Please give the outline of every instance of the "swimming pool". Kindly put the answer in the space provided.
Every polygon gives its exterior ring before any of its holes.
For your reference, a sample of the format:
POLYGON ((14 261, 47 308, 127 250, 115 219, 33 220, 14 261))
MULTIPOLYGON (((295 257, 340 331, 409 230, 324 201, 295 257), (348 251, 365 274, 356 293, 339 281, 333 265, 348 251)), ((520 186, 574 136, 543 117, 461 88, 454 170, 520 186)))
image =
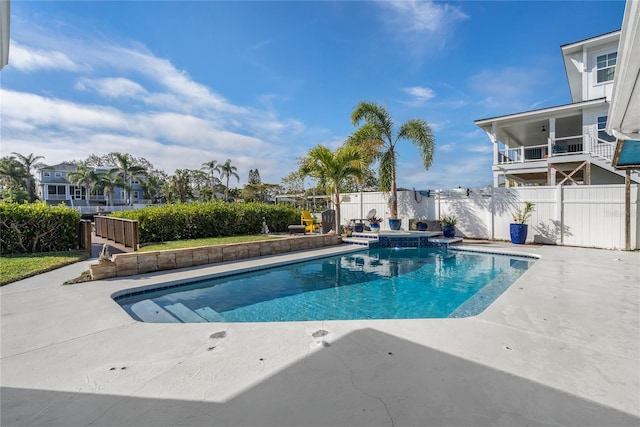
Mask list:
POLYGON ((525 257, 428 248, 384 248, 346 254, 222 277, 176 285, 155 290, 133 291, 113 297, 133 318, 140 321, 160 323, 183 322, 262 322, 324 320, 433 318, 464 317, 479 314, 527 270, 534 259, 525 257))

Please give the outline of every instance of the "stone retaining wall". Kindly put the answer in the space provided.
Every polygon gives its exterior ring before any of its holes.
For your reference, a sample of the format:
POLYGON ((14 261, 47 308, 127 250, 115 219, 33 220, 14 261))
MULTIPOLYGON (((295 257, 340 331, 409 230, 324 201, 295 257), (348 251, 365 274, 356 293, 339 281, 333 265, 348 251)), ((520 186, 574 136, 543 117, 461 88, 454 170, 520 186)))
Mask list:
POLYGON ((334 234, 303 236, 243 243, 157 251, 114 254, 111 261, 103 261, 90 265, 90 273, 93 280, 97 280, 141 274, 158 271, 189 267, 201 265, 256 257, 309 249, 313 249, 341 244, 341 237, 334 234))

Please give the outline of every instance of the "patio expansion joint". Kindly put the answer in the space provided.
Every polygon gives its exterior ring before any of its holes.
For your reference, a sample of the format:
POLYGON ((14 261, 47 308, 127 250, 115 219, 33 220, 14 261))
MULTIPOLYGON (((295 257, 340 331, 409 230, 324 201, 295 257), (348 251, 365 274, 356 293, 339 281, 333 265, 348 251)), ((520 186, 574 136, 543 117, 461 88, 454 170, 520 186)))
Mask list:
POLYGON ((126 329, 132 325, 128 324, 104 329, 90 333, 77 336, 60 341, 59 341, 39 347, 34 348, 20 352, 0 357, 0 360, 8 360, 12 358, 35 352, 58 346, 64 344, 80 340, 86 338, 95 336, 115 330, 126 329))
POLYGON ((369 393, 361 388, 355 383, 353 378, 354 374, 353 370, 344 360, 338 353, 334 353, 336 357, 340 360, 341 364, 349 371, 349 378, 350 382, 354 389, 361 393, 378 401, 382 404, 389 418, 390 424, 391 427, 395 426, 394 420, 390 412, 387 404, 381 397, 373 395, 374 394, 369 393))

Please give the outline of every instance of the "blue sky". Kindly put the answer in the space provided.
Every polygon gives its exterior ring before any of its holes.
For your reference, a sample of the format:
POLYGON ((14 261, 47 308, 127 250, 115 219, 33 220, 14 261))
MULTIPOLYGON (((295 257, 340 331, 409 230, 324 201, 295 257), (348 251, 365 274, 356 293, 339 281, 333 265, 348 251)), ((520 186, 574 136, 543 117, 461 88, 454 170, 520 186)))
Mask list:
POLYGON ((259 168, 263 182, 279 183, 281 178, 297 168, 296 158, 318 143, 337 148, 354 130, 349 118, 354 106, 363 100, 385 104, 397 124, 414 117, 430 122, 437 142, 433 166, 426 172, 412 144, 403 140, 399 145, 398 186, 421 189, 485 186, 491 184, 492 145, 473 120, 571 102, 560 46, 621 28, 624 1, 363 2, 208 2, 148 1, 130 2, 12 1, 11 6, 11 46, 9 64, 0 71, 2 156, 13 151, 43 155, 48 164, 116 151, 143 157, 170 174, 177 168, 199 169, 203 161, 231 159, 245 184, 250 169, 259 168))

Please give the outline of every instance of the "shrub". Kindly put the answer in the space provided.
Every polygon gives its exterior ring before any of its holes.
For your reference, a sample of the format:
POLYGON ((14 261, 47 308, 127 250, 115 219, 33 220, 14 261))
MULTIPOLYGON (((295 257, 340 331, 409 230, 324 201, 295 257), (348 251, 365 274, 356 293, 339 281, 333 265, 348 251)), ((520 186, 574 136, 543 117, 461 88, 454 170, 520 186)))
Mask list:
POLYGON ((218 201, 203 203, 177 204, 161 206, 152 206, 137 210, 113 213, 114 217, 137 220, 140 236, 140 242, 145 243, 238 235, 257 234, 262 231, 262 217, 266 219, 270 231, 277 232, 287 231, 288 225, 300 223, 301 211, 288 205, 271 205, 260 203, 230 204, 218 201))
POLYGON ((23 204, 0 202, 0 254, 49 252, 56 251, 65 251, 78 248, 78 225, 81 219, 81 215, 73 209, 63 206, 52 207, 42 203, 23 204))

